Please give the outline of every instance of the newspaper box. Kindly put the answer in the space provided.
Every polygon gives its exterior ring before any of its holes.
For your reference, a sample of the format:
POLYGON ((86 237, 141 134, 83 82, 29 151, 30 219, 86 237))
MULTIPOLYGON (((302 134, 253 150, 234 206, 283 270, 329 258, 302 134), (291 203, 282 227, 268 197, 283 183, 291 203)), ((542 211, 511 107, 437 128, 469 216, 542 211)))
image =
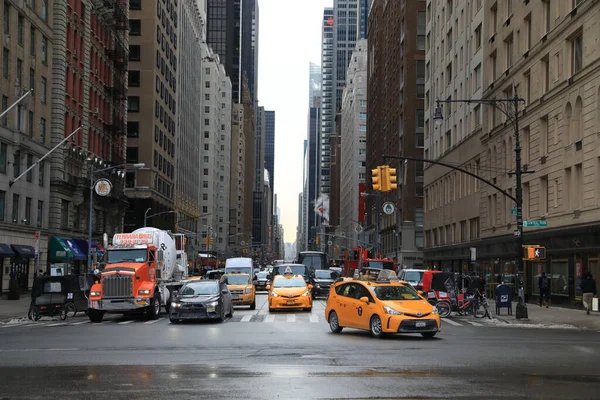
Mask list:
POLYGON ((500 312, 501 308, 508 308, 508 315, 512 315, 512 289, 509 285, 501 284, 496 287, 495 294, 496 292, 496 314, 498 315, 502 314, 500 312))

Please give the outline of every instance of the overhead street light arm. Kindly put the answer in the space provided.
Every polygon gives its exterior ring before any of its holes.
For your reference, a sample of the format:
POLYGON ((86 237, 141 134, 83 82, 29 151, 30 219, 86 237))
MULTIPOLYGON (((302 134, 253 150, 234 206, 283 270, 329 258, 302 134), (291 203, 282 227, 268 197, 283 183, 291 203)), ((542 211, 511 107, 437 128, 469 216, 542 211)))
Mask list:
POLYGON ((444 100, 436 100, 437 105, 434 111, 433 119, 435 124, 439 126, 443 123, 442 111, 440 105, 442 103, 464 103, 487 104, 492 106, 501 112, 510 120, 514 128, 516 121, 516 117, 514 113, 517 107, 509 107, 509 104, 520 103, 525 103, 525 99, 516 96, 512 98, 498 99, 466 99, 444 100))

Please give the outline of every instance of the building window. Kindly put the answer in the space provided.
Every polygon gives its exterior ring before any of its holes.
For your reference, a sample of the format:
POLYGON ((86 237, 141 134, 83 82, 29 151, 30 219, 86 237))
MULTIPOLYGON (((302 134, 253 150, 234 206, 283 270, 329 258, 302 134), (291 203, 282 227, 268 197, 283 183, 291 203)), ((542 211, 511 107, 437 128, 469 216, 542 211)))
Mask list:
POLYGON ((32 198, 28 197, 26 197, 25 212, 25 217, 24 221, 26 225, 31 225, 31 212, 32 202, 32 198))
POLYGON ((129 22, 129 35, 132 36, 140 36, 141 34, 141 20, 137 19, 130 19, 129 22))
MULTIPOLYGON (((2 109, 5 110, 8 108, 8 97, 3 95, 2 98, 2 109)), ((6 116, 2 117, 1 123, 3 126, 7 126, 7 115, 4 115, 6 116)))
POLYGON ((28 114, 28 121, 27 130, 29 137, 33 137, 34 126, 35 120, 34 113, 31 111, 29 111, 28 114))
POLYGON ((129 45, 129 61, 140 61, 141 59, 141 46, 139 45, 129 45))
POLYGON ((4 4, 3 25, 5 34, 8 35, 10 34, 10 4, 6 1, 5 0, 4 4))
POLYGON ((426 11, 418 11, 417 18, 417 50, 425 50, 426 46, 426 11))
POLYGON ((18 15, 17 38, 18 44, 23 47, 24 35, 24 31, 23 33, 24 25, 24 18, 22 15, 18 15))
POLYGON ((137 121, 128 121, 127 124, 127 137, 132 137, 132 138, 140 136, 139 135, 139 122, 137 121))
POLYGON ((19 210, 20 196, 17 194, 13 194, 12 211, 12 222, 14 223, 18 223, 19 219, 19 210))
POLYGON ((128 96, 128 100, 127 107, 128 112, 139 112, 140 110, 140 103, 139 105, 140 100, 139 96, 128 96))
POLYGON ((0 143, 0 173, 6 174, 7 170, 7 160, 8 156, 7 151, 7 144, 3 143, 0 143))
POLYGON ((424 110, 422 109, 417 109, 416 112, 416 147, 424 147, 424 121, 425 117, 424 110))
POLYGON ((513 37, 511 34, 505 41, 505 69, 509 69, 513 64, 513 37))
POLYGON ((132 10, 142 10, 141 3, 143 2, 140 0, 130 0, 129 3, 129 9, 132 10))
POLYGON ((42 64, 47 65, 47 61, 48 51, 47 52, 48 46, 48 39, 44 36, 42 37, 41 48, 41 60, 42 64))
POLYGON ((40 141, 41 143, 45 143, 46 131, 46 120, 43 118, 41 118, 40 121, 40 141))
POLYGON ((139 156, 138 147, 127 147, 126 152, 126 162, 129 163, 137 163, 139 160, 139 156))
POLYGON ((424 98, 425 88, 425 61, 423 60, 417 60, 416 63, 416 80, 417 98, 422 99, 420 98, 424 98))
POLYGON ((474 36, 475 36, 474 41, 474 52, 477 52, 480 48, 482 44, 482 26, 481 24, 475 29, 474 36))
MULTIPOLYGON (((33 155, 31 154, 27 154, 27 168, 30 168, 33 164, 33 155)), ((32 169, 28 171, 26 175, 26 181, 28 182, 32 182, 33 178, 33 169, 32 169)))
POLYGON ((21 172, 20 164, 21 162, 21 154, 19 150, 18 150, 14 153, 13 166, 13 174, 15 178, 19 176, 21 172))
POLYGON ((128 86, 131 87, 139 87, 140 85, 140 71, 130 70, 128 72, 128 86))
POLYGON ((43 104, 46 104, 47 100, 47 79, 44 77, 42 77, 41 80, 41 91, 40 95, 41 101, 43 104))
POLYGON ((37 227, 42 227, 43 225, 43 201, 38 201, 37 212, 37 227))
POLYGON ((550 32, 551 24, 551 9, 550 0, 543 0, 543 5, 544 21, 544 25, 545 31, 544 29, 544 34, 546 34, 550 32))
POLYGON ((477 217, 478 218, 473 218, 469 220, 470 235, 470 239, 471 241, 476 240, 478 240, 480 235, 480 227, 479 218, 477 217))
POLYGON ((135 181, 136 175, 134 171, 128 171, 130 172, 126 172, 125 182, 125 186, 128 188, 134 188, 136 184, 136 179, 135 181))
POLYGON ((206 81, 205 84, 205 88, 210 88, 210 81, 206 81))
POLYGON ((41 16, 43 21, 47 21, 48 19, 48 0, 42 0, 41 16))
POLYGON ((475 79, 473 80, 474 86, 473 92, 478 91, 481 86, 481 64, 479 64, 475 67, 474 71, 475 79))
POLYGON ((4 221, 5 219, 5 212, 6 204, 5 206, 6 200, 6 192, 0 190, 0 221, 4 221))
POLYGON ((580 32, 576 37, 572 39, 571 44, 572 59, 571 68, 571 75, 575 74, 581 70, 583 65, 583 36, 580 32))
MULTIPOLYGON (((9 58, 10 54, 8 49, 4 48, 3 50, 2 69, 3 78, 8 79, 9 77, 9 58)), ((5 109, 6 107, 2 108, 5 109)))
POLYGON ((45 161, 43 160, 39 162, 38 167, 38 184, 41 188, 42 187, 44 186, 45 176, 45 161))
POLYGON ((61 200, 61 228, 68 228, 69 220, 69 201, 65 200, 61 200))

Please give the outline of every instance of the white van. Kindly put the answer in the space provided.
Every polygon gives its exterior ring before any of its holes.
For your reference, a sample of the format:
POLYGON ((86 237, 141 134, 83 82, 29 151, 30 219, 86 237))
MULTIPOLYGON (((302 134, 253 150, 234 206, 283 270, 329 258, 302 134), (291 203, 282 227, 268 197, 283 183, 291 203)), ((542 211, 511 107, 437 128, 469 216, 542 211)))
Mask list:
POLYGON ((253 260, 250 258, 238 257, 240 258, 230 258, 226 260, 225 267, 225 274, 234 272, 245 273, 252 277, 254 276, 253 269, 253 260))

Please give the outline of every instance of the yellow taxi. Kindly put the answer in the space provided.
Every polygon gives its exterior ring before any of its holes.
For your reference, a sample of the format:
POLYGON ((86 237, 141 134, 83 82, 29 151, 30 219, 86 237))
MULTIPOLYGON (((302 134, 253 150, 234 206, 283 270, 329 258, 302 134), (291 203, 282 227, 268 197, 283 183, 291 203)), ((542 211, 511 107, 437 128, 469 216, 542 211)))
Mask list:
POLYGON ((243 273, 230 273, 222 275, 221 279, 227 286, 232 295, 232 300, 234 305, 249 305, 251 310, 256 309, 256 292, 250 275, 243 273))
POLYGON ((294 275, 290 268, 286 268, 283 275, 278 275, 273 278, 271 284, 267 285, 269 312, 273 311, 277 309, 301 309, 308 311, 312 311, 312 299, 311 290, 313 286, 307 284, 303 276, 298 274, 294 275))
POLYGON ((399 281, 394 271, 387 270, 381 270, 375 279, 372 274, 366 274, 361 277, 349 278, 341 278, 332 285, 325 310, 325 317, 330 326, 331 332, 340 333, 343 328, 350 328, 366 330, 371 332, 372 336, 379 338, 388 333, 419 333, 426 338, 433 338, 441 329, 441 320, 436 308, 429 303, 407 283, 399 281))

